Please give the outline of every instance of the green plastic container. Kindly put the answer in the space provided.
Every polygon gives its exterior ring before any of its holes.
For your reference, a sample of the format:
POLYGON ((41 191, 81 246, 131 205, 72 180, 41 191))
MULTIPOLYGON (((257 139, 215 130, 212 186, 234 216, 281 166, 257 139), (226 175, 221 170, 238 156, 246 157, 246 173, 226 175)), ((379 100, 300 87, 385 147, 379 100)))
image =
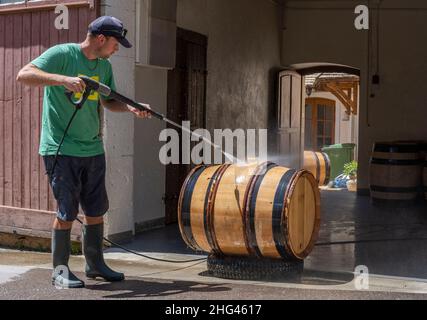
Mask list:
POLYGON ((354 153, 356 145, 354 144, 337 144, 326 147, 322 148, 322 152, 326 153, 329 156, 331 164, 331 176, 330 180, 332 181, 338 176, 342 174, 344 169, 344 165, 354 160, 354 153))

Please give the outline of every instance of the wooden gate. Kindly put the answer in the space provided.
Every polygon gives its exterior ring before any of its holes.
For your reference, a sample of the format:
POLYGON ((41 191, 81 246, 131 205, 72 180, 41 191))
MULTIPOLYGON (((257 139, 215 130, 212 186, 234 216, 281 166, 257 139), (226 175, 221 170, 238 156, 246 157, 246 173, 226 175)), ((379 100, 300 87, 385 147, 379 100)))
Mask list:
MULTIPOLYGON (((55 217, 56 205, 53 195, 49 186, 43 162, 38 153, 40 134, 43 92, 43 88, 31 88, 16 82, 16 76, 20 69, 53 45, 70 42, 82 42, 86 36, 89 23, 97 17, 99 11, 93 1, 46 1, 29 2, 0 6, 0 233, 46 238, 50 238, 50 230, 55 217), (54 11, 58 3, 66 4, 69 10, 69 30, 57 30, 54 25, 57 16, 54 11)), ((79 238, 80 229, 77 225, 73 231, 74 239, 79 238)))

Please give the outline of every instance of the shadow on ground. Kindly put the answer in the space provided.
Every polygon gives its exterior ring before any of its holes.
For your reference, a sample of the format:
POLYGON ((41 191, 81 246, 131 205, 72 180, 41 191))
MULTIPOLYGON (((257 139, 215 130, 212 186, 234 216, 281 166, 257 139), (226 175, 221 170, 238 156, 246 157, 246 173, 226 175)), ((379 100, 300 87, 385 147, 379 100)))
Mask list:
POLYGON ((124 282, 116 283, 100 283, 92 285, 86 285, 86 290, 101 291, 103 295, 103 298, 118 299, 145 298, 154 298, 169 297, 180 294, 187 293, 214 293, 230 291, 232 289, 220 284, 203 284, 195 282, 183 281, 162 281, 158 280, 154 281, 145 280, 129 279, 124 282), (104 294, 107 292, 111 292, 113 294, 104 294), (115 292, 121 292, 119 293, 113 293, 115 292))

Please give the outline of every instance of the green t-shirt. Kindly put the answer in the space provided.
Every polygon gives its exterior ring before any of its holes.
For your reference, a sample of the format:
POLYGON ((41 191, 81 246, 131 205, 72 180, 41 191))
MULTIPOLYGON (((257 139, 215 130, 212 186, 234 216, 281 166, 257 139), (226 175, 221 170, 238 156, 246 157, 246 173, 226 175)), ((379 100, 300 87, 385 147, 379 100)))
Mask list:
MULTIPOLYGON (((79 44, 72 43, 53 46, 32 62, 38 68, 49 73, 74 77, 85 75, 107 85, 115 91, 115 84, 111 65, 109 61, 105 59, 89 60, 82 52, 79 44)), ((90 157, 105 154, 101 136, 99 110, 99 94, 95 92, 88 99, 82 108, 77 114, 68 132, 60 151, 60 155, 80 157, 90 157)), ((43 156, 55 155, 67 125, 70 120, 75 109, 66 96, 64 86, 45 86, 44 94, 41 139, 39 153, 43 156)), ((80 95, 76 94, 73 98, 77 101, 80 95)))

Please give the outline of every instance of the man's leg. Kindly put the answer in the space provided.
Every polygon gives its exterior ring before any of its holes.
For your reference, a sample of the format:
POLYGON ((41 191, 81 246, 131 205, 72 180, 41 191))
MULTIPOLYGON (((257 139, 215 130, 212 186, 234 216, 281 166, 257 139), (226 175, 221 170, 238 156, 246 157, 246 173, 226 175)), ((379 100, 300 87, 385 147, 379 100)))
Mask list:
POLYGON ((60 220, 61 219, 56 218, 53 225, 53 229, 58 230, 71 230, 73 225, 73 222, 69 222, 60 220))
POLYGON ((77 216, 79 203, 78 198, 80 186, 78 175, 76 172, 75 163, 68 157, 59 157, 55 172, 50 172, 50 168, 52 168, 54 157, 44 157, 45 164, 46 168, 49 173, 49 178, 50 184, 58 204, 58 210, 57 217, 54 222, 52 232, 52 260, 53 264, 52 283, 59 288, 80 288, 84 287, 84 282, 77 278, 70 270, 68 266, 69 259, 71 252, 71 231, 73 222, 77 216))
POLYGON ((52 283, 54 285, 58 288, 66 289, 75 288, 82 288, 85 286, 84 282, 77 278, 70 270, 68 266, 70 254, 71 254, 71 234, 72 222, 63 221, 57 218, 54 223, 52 234, 52 260, 53 264, 52 283))
POLYGON ((104 221, 103 217, 107 212, 109 207, 108 198, 105 185, 105 174, 106 170, 105 161, 105 156, 98 156, 87 160, 87 164, 83 175, 82 182, 81 204, 86 216, 83 228, 83 250, 86 260, 86 276, 92 280, 99 277, 111 282, 121 281, 125 278, 123 273, 116 272, 109 268, 104 261, 103 252, 104 221))
POLYGON ((121 281, 125 278, 123 273, 116 272, 109 268, 105 262, 103 255, 103 247, 104 225, 103 223, 99 224, 95 224, 87 225, 87 224, 83 226, 83 249, 86 260, 86 267, 85 271, 87 277, 91 279, 102 278, 110 282, 114 282, 121 281))
POLYGON ((93 217, 85 216, 85 225, 95 225, 102 224, 104 223, 104 219, 103 216, 99 217, 93 217))

